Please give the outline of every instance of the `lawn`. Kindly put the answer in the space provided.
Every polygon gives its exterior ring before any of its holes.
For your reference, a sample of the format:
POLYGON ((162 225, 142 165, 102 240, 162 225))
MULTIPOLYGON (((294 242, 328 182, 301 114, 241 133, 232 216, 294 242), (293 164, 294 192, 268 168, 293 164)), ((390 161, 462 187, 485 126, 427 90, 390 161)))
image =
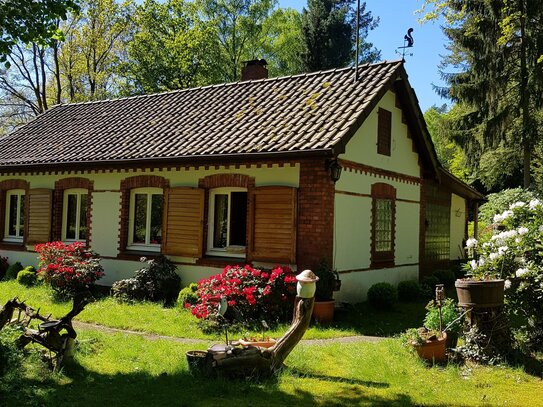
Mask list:
MULTIPOLYGON (((543 385, 540 361, 538 373, 528 374, 523 367, 490 367, 450 365, 428 368, 397 338, 389 338, 376 342, 341 342, 340 335, 367 334, 392 335, 410 326, 418 326, 424 312, 423 303, 400 305, 393 312, 377 312, 365 304, 343 309, 338 316, 338 323, 332 328, 311 328, 305 338, 337 338, 331 342, 301 342, 286 360, 286 367, 276 378, 263 381, 248 380, 203 379, 189 374, 184 354, 189 349, 206 349, 208 342, 193 344, 166 338, 152 338, 126 333, 112 333, 93 328, 78 328, 78 345, 75 362, 58 373, 50 373, 37 355, 38 346, 29 346, 27 354, 13 374, 4 376, 0 382, 0 406, 94 406, 100 404, 142 406, 276 406, 280 405, 315 406, 409 405, 462 406, 484 405, 543 406, 543 385)), ((198 338, 219 341, 217 337, 201 334, 189 312, 175 308, 166 309, 154 304, 123 305, 106 298, 89 305, 77 319, 112 327, 125 328, 183 338, 198 338)), ((43 287, 27 289, 14 282, 1 282, 0 287, 0 303, 17 294, 29 304, 58 316, 65 312, 71 305, 52 301, 49 291, 43 287)))
MULTIPOLYGON (((127 329, 175 337, 203 339, 217 339, 216 335, 203 334, 197 325, 197 319, 187 311, 178 306, 169 309, 153 303, 137 303, 132 305, 120 304, 110 297, 103 297, 88 305, 82 313, 75 318, 79 321, 98 324, 114 328, 127 329)), ((423 302, 403 304, 392 311, 374 311, 366 304, 360 304, 356 306, 348 306, 339 310, 334 326, 326 328, 312 325, 305 335, 306 339, 318 339, 358 335, 389 336, 397 334, 410 327, 420 326, 425 312, 423 302)), ((54 301, 50 290, 44 286, 26 288, 15 281, 0 282, 0 305, 15 296, 35 308, 41 307, 43 313, 52 313, 56 318, 64 315, 71 307, 71 303, 54 301)), ((288 326, 281 326, 269 333, 273 336, 281 336, 288 326)))

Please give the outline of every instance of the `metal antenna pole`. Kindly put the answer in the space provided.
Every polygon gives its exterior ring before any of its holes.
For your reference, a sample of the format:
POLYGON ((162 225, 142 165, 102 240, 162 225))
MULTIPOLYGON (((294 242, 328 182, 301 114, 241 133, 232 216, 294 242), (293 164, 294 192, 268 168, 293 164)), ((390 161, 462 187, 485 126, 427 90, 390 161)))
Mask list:
POLYGON ((360 0, 357 0, 357 4, 356 23, 356 41, 355 72, 354 78, 355 84, 358 80, 358 74, 359 52, 359 32, 360 26, 359 28, 360 22, 360 0))

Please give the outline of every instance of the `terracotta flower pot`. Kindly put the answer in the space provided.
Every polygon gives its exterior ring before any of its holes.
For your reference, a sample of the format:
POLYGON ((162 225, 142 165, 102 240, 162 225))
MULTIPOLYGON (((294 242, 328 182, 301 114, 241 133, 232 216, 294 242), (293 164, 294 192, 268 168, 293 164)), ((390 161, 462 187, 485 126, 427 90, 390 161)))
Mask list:
POLYGON ((504 279, 492 280, 483 280, 479 281, 466 279, 460 279, 455 282, 456 291, 458 298, 458 305, 464 308, 489 308, 502 306, 504 302, 504 279))
POLYGON ((335 305, 335 300, 329 301, 314 301, 313 313, 312 315, 315 321, 322 325, 327 325, 332 323, 334 315, 335 305))
POLYGON ((434 340, 428 340, 421 344, 413 344, 416 350, 419 357, 431 363, 436 362, 440 363, 446 361, 446 346, 447 334, 443 332, 443 336, 434 340))

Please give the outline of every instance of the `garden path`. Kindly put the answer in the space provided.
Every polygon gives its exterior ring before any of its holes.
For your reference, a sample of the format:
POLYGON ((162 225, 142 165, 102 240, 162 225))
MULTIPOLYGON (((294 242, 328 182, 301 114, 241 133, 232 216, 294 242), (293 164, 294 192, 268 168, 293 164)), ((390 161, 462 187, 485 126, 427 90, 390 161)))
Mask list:
MULTIPOLYGON (((74 328, 93 329, 110 333, 120 333, 130 335, 137 335, 150 340, 168 340, 180 343, 194 343, 209 344, 217 340, 212 340, 176 337, 149 333, 138 331, 115 328, 105 326, 97 324, 77 321, 73 321, 74 328)), ((302 340, 301 343, 312 345, 320 345, 330 343, 343 343, 366 342, 376 342, 385 339, 381 337, 357 335, 358 336, 349 336, 336 338, 322 339, 316 339, 302 340)))

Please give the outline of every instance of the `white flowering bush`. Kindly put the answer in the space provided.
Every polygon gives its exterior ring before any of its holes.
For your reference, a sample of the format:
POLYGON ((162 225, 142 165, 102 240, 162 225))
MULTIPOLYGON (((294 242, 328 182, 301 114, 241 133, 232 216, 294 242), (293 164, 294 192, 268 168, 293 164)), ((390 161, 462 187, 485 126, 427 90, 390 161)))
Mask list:
POLYGON ((506 308, 515 318, 519 323, 516 336, 525 344, 532 348, 543 349, 543 203, 537 199, 533 199, 528 202, 519 201, 511 204, 507 210, 494 216, 493 233, 483 241, 469 239, 466 244, 468 252, 472 258, 465 266, 466 271, 469 278, 480 280, 491 279, 505 279, 506 308))

